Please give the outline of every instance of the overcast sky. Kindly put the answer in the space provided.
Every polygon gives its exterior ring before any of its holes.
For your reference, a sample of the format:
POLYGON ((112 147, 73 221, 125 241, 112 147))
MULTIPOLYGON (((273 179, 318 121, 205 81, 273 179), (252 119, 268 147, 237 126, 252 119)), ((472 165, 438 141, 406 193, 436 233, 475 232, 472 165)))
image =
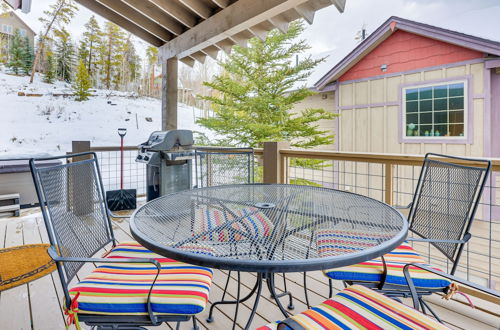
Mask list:
MULTIPOLYGON (((314 24, 308 27, 304 36, 312 47, 311 54, 325 53, 330 55, 327 65, 333 65, 356 46, 355 34, 365 25, 368 33, 372 32, 390 16, 397 16, 422 22, 482 37, 500 41, 500 25, 498 21, 500 17, 500 0, 347 0, 345 12, 341 15, 333 5, 316 13, 314 24)), ((36 32, 40 31, 41 25, 38 19, 49 4, 53 4, 56 0, 32 0, 32 10, 30 14, 18 13, 36 32)), ((72 33, 75 40, 79 39, 83 31, 83 26, 93 13, 80 5, 80 10, 76 17, 68 28, 72 33)), ((138 48, 146 49, 146 42, 139 41, 138 48)))

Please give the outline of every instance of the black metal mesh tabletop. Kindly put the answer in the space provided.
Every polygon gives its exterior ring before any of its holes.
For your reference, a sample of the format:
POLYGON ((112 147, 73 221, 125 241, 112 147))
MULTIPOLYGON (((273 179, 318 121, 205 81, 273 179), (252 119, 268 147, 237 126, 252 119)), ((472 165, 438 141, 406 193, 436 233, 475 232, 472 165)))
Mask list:
POLYGON ((222 269, 261 272, 295 272, 333 268, 353 264, 374 258, 392 250, 405 239, 407 232, 407 221, 398 211, 383 203, 364 196, 331 189, 294 185, 266 185, 254 184, 211 187, 191 190, 164 196, 147 203, 135 212, 131 220, 131 230, 134 237, 142 244, 156 253, 188 263, 222 269))

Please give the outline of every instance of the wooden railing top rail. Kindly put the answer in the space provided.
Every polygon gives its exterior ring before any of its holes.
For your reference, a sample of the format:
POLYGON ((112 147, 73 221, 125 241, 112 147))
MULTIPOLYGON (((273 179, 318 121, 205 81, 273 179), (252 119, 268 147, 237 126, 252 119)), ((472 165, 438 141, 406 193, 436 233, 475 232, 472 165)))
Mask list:
MULTIPOLYGON (((116 151, 120 151, 120 146, 91 146, 90 149, 90 151, 99 152, 105 152, 116 151)), ((130 151, 133 150, 138 151, 138 146, 124 146, 124 150, 126 151, 130 151)))
MULTIPOLYGON (((322 150, 287 149, 281 149, 280 154, 285 157, 302 158, 333 160, 374 163, 397 165, 421 166, 425 155, 415 155, 397 154, 379 153, 345 152, 322 150)), ((492 171, 500 172, 500 158, 489 158, 492 162, 492 171)), ((465 163, 459 159, 450 159, 450 161, 459 164, 472 164, 469 162, 465 163)), ((477 165, 484 165, 484 163, 477 162, 477 165)))

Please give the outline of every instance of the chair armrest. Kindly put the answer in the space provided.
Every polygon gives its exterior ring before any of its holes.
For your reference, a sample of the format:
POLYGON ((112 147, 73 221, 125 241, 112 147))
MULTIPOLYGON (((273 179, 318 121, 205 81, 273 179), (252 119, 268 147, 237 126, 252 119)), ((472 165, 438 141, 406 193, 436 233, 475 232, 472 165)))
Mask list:
POLYGON ((433 239, 429 239, 414 237, 407 237, 406 240, 407 241, 423 242, 438 243, 453 243, 458 244, 465 243, 468 241, 466 240, 447 240, 433 239))
POLYGON ((48 249, 48 253, 53 260, 60 262, 87 262, 110 263, 150 263, 154 265, 159 270, 161 270, 161 264, 157 260, 148 258, 122 258, 118 259, 110 258, 83 258, 67 257, 63 257, 59 256, 54 246, 52 246, 48 249))
POLYGON ((126 215, 118 215, 114 213, 111 211, 106 207, 107 212, 110 217, 114 218, 118 218, 127 219, 131 217, 132 216, 126 215))
POLYGON ((405 265, 403 271, 405 277, 411 293, 414 307, 417 310, 419 310, 419 303, 417 291, 409 272, 409 267, 415 267, 430 272, 448 279, 474 289, 496 297, 500 299, 500 292, 495 290, 484 287, 463 279, 457 277, 434 269, 430 267, 420 264, 411 263, 405 265))
POLYGON ((153 288, 157 280, 161 270, 161 264, 157 260, 148 258, 123 258, 118 259, 110 258, 89 258, 61 257, 58 253, 54 246, 50 246, 48 250, 49 256, 54 260, 58 262, 87 262, 110 263, 150 263, 154 265, 157 269, 157 271, 148 293, 147 302, 148 313, 151 321, 154 326, 162 324, 158 322, 157 318, 154 314, 151 304, 151 297, 153 288))

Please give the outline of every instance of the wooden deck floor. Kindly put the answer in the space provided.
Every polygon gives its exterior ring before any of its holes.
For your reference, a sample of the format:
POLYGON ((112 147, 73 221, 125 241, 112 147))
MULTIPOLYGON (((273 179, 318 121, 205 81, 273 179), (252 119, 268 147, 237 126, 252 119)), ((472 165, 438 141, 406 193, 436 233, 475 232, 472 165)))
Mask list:
MULTIPOLYGON (((62 292, 57 273, 53 273, 28 284, 0 292, 0 329, 5 330, 52 329, 64 329, 64 317, 61 308, 61 302, 62 292)), ((448 325, 454 328, 469 329, 500 329, 500 318, 478 310, 474 310, 459 302, 451 301, 445 302, 437 296, 426 298, 448 325)), ((40 214, 35 211, 24 211, 21 218, 0 219, 0 248, 26 244, 48 242, 46 231, 40 214)), ((252 324, 254 328, 282 318, 281 314, 270 297, 268 291, 264 287, 259 308, 252 324)), ((207 310, 197 316, 201 329, 231 329, 234 312, 234 305, 226 305, 216 311, 214 323, 206 323, 207 310)), ((310 272, 308 276, 310 300, 313 305, 322 302, 328 293, 327 281, 320 272, 310 272)), ((295 312, 306 310, 302 281, 302 274, 288 274, 288 289, 293 292, 295 299, 295 312)), ((216 270, 210 296, 210 301, 215 301, 221 298, 226 276, 223 272, 216 270)), ((131 240, 127 221, 120 222, 114 221, 115 235, 119 241, 131 240)), ((238 322, 240 328, 244 325, 250 312, 253 299, 240 306, 238 322)), ((242 294, 249 291, 255 282, 256 275, 242 272, 243 286, 242 294)), ((229 286, 229 295, 234 297, 236 292, 236 281, 232 280, 229 286)), ((481 305, 490 310, 498 310, 499 306, 493 306, 474 300, 477 305, 481 305)), ((175 329, 175 324, 164 324, 152 329, 175 329)), ((78 276, 80 277, 91 271, 93 266, 89 265, 81 270, 78 276)), ((186 322, 181 325, 181 329, 191 329, 191 323, 186 322)), ((282 281, 278 278, 277 283, 278 288, 282 288, 282 281)), ((335 288, 340 289, 343 285, 338 281, 335 288)))

